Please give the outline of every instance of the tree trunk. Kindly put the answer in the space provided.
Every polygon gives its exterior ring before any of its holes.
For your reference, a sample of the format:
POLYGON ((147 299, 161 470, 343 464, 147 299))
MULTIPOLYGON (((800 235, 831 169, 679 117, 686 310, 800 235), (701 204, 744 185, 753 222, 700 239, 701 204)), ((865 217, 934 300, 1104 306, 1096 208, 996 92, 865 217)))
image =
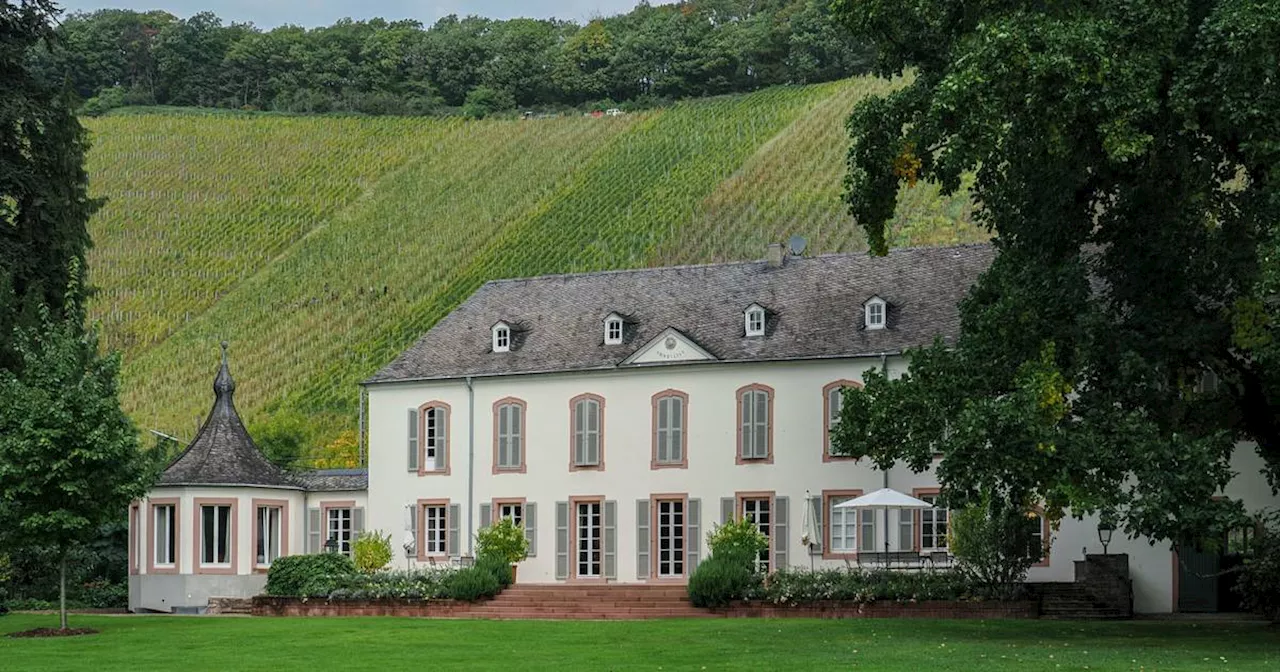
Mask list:
POLYGON ((61 554, 60 567, 60 626, 62 630, 68 630, 68 618, 66 600, 66 572, 67 554, 65 551, 61 554))

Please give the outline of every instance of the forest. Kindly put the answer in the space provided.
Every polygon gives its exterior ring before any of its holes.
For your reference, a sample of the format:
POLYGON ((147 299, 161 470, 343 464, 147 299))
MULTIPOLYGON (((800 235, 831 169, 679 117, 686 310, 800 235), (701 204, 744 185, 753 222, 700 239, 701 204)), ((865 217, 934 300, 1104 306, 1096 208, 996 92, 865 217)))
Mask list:
POLYGON ((450 15, 427 27, 417 21, 343 20, 330 26, 308 29, 290 24, 265 31, 250 24, 228 23, 206 11, 184 19, 162 11, 102 10, 65 16, 51 39, 31 51, 31 67, 50 82, 67 83, 91 116, 120 106, 175 106, 277 111, 298 114, 349 113, 373 115, 465 115, 477 118, 506 110, 645 108, 683 98, 747 92, 774 85, 826 82, 866 72, 873 52, 831 21, 825 0, 694 0, 657 6, 642 2, 631 12, 580 24, 556 19, 495 19, 450 15))

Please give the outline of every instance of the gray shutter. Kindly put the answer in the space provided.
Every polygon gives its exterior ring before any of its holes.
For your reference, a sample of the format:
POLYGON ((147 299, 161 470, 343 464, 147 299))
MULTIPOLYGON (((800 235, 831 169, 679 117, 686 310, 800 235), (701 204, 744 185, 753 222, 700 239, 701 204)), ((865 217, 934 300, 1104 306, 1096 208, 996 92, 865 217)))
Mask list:
POLYGON ((559 580, 567 579, 569 566, 568 531, 569 503, 562 501, 555 504, 555 522, 556 526, 555 545, 555 578, 559 580))
POLYGON ((742 458, 749 459, 754 455, 752 444, 753 439, 752 422, 753 409, 752 400, 754 396, 750 390, 742 394, 740 403, 741 407, 741 436, 739 449, 742 458))
POLYGON ((479 506, 479 527, 484 528, 490 526, 491 522, 491 509, 492 505, 489 503, 481 503, 479 506))
POLYGON ((825 537, 823 524, 822 499, 820 496, 810 496, 807 503, 816 529, 812 531, 816 537, 810 540, 809 553, 812 555, 819 555, 823 554, 825 537))
POLYGON ((419 507, 416 502, 410 505, 410 521, 411 531, 414 541, 414 554, 415 558, 420 553, 422 541, 418 531, 418 523, 419 507))
POLYGON ((307 535, 308 539, 307 548, 307 552, 311 554, 319 553, 321 548, 321 530, 322 526, 321 511, 319 508, 308 509, 307 524, 307 535))
POLYGON ((687 538, 685 542, 687 551, 686 566, 686 576, 690 575, 700 561, 701 510, 700 499, 688 499, 686 516, 687 530, 687 538))
POLYGON ((459 504, 450 504, 448 512, 448 527, 447 550, 449 555, 453 557, 460 557, 461 550, 459 524, 461 516, 459 504))
POLYGON ((754 395, 756 408, 754 417, 756 434, 753 443, 755 458, 767 458, 770 449, 769 442, 769 419, 768 408, 771 401, 770 395, 763 391, 757 390, 754 395))
POLYGON ((353 540, 359 536, 364 530, 364 511, 363 507, 353 508, 353 540))
POLYGON ((782 569, 788 567, 788 537, 789 531, 788 520, 789 508, 789 497, 776 497, 774 503, 773 521, 772 532, 774 539, 775 560, 773 570, 782 569))
POLYGON ((604 572, 607 579, 617 579, 617 560, 616 556, 617 544, 616 525, 617 505, 616 501, 604 501, 604 572))
POLYGON ((438 437, 436 441, 437 451, 437 470, 442 471, 449 469, 450 460, 449 449, 450 444, 448 436, 449 428, 448 424, 452 420, 443 408, 437 408, 433 410, 437 415, 438 437))
POLYGON ((645 579, 649 578, 650 560, 650 499, 638 499, 636 503, 637 556, 637 579, 645 579))
POLYGON ((418 409, 411 407, 408 411, 408 442, 407 446, 408 452, 407 469, 410 471, 417 471, 419 467, 419 416, 418 409))
POLYGON ((721 498, 721 524, 726 525, 734 521, 735 515, 735 498, 729 497, 721 498))
POLYGON ((524 525, 526 537, 528 544, 528 557, 535 557, 537 552, 537 535, 536 518, 537 508, 536 503, 526 503, 524 506, 524 525))

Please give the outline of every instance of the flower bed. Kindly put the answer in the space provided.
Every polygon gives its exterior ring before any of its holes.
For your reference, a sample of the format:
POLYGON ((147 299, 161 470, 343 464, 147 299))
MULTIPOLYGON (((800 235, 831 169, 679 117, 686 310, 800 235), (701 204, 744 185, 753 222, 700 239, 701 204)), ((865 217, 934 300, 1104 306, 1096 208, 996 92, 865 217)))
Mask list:
POLYGON ((888 601, 902 603, 975 601, 976 592, 968 580, 958 573, 947 571, 926 571, 910 572, 883 570, 839 569, 809 571, 791 568, 780 570, 767 577, 760 585, 757 593, 744 597, 779 606, 810 605, 828 603, 845 603, 862 604, 888 601))

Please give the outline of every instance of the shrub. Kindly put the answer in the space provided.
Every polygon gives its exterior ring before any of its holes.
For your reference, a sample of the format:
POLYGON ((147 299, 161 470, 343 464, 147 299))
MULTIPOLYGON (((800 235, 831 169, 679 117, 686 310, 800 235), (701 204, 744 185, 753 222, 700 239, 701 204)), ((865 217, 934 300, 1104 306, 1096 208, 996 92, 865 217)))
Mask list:
POLYGON ((529 545, 523 527, 515 524, 510 517, 503 517, 497 522, 481 529, 477 533, 477 552, 479 557, 492 556, 500 559, 509 564, 519 562, 527 558, 529 545))
POLYGON ((911 602, 929 600, 957 600, 970 599, 974 593, 969 581, 962 573, 951 571, 899 572, 888 570, 816 570, 783 569, 771 575, 763 590, 763 598, 772 603, 782 605, 801 605, 833 600, 866 603, 877 601, 911 602))
POLYGON ((1044 556, 1043 540, 1036 533, 1040 521, 1027 512, 1026 508, 985 495, 979 504, 952 513, 949 522, 949 548, 957 558, 957 569, 981 592, 988 596, 1009 600, 1018 593, 1029 569, 1044 556))
POLYGON ((359 533, 353 546, 354 564, 358 570, 365 573, 373 573, 384 568, 392 560, 391 534, 382 534, 380 530, 370 530, 359 533))
MULTIPOLYGON (((414 571, 387 571, 370 574, 353 574, 337 578, 334 586, 326 597, 335 600, 392 599, 426 600, 437 599, 445 596, 444 586, 446 578, 453 573, 449 569, 429 569, 414 571)), ((309 595, 314 598, 323 595, 309 595)))
POLYGON ((1242 596, 1244 606, 1275 621, 1280 621, 1280 511, 1272 511, 1261 516, 1259 533, 1246 553, 1236 589, 1242 596))
POLYGON ((714 554, 699 564, 689 579, 687 590, 691 603, 697 607, 712 608, 728 606, 734 600, 749 599, 758 592, 763 578, 754 571, 752 563, 744 563, 741 558, 731 552, 723 554, 714 554))
POLYGON ((769 544, 767 537, 761 533, 755 523, 743 519, 717 526, 708 536, 708 544, 713 556, 727 560, 732 559, 753 568, 759 553, 767 549, 769 544))
POLYGON ((347 578, 356 573, 355 565, 347 556, 335 553, 288 556, 274 560, 268 573, 266 594, 276 596, 290 596, 301 597, 327 595, 338 586, 340 580, 347 578))
POLYGON ((489 554, 481 553, 475 562, 475 567, 481 570, 492 574, 499 584, 500 588, 505 588, 511 585, 513 579, 511 563, 505 557, 495 554, 489 554))
POLYGON ((113 582, 104 578, 84 583, 79 593, 79 601, 89 608, 122 608, 128 606, 128 587, 126 583, 113 582))
POLYGON ((500 591, 501 587, 497 578, 492 571, 476 566, 452 571, 444 580, 444 590, 445 596, 456 600, 472 602, 492 597, 500 591))

